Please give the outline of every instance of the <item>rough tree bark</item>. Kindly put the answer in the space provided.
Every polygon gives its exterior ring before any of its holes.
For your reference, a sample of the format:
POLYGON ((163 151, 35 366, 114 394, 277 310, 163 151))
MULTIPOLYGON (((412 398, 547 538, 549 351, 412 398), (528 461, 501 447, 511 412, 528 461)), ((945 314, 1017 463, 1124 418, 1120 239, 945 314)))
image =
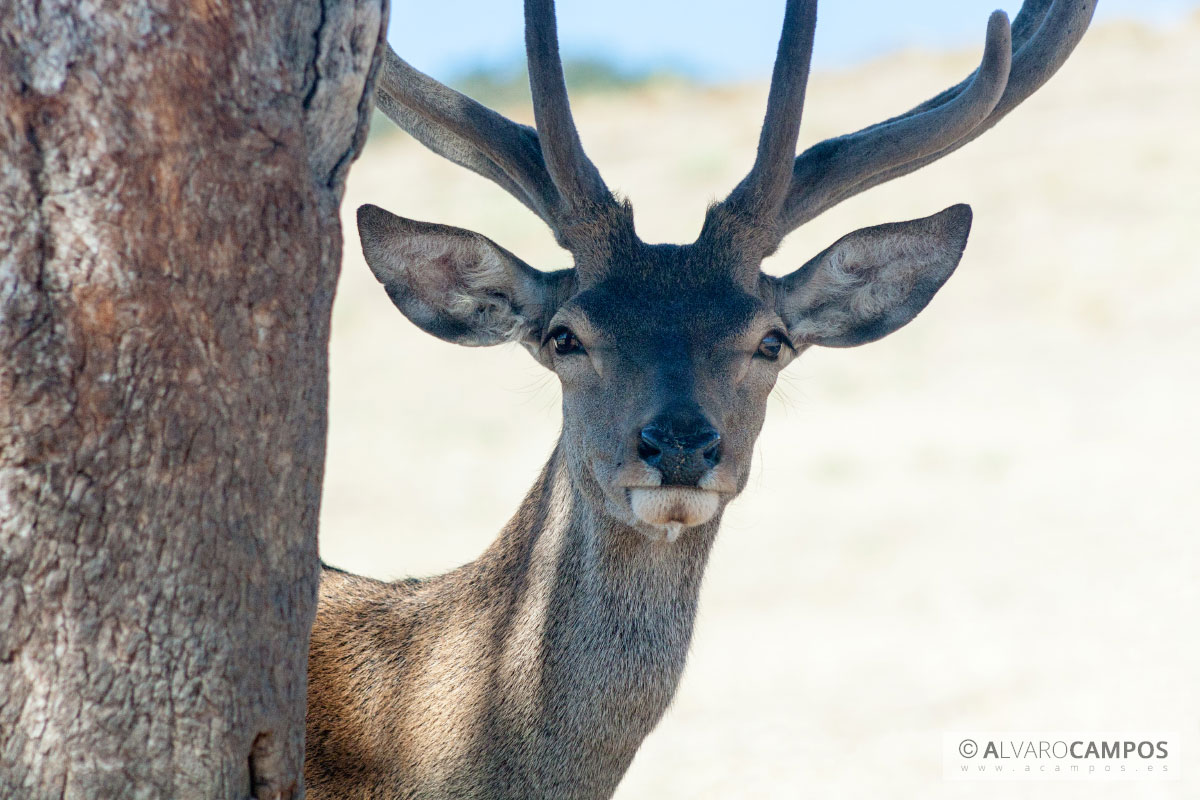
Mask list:
POLYGON ((338 210, 347 168, 364 143, 377 50, 386 16, 382 0, 289 0, 87 3, 70 0, 4 0, 0 5, 0 798, 214 798, 295 796, 301 792, 307 640, 315 606, 317 518, 324 454, 329 317, 342 246, 338 210))

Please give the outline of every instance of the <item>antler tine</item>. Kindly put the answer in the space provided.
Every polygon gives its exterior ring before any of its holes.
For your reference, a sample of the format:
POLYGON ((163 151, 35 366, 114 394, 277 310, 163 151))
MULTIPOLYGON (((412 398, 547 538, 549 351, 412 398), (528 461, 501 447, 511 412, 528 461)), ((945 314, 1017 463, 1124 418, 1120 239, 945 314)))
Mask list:
POLYGON ((377 84, 376 105, 396 124, 434 152, 497 183, 553 227, 557 197, 545 168, 536 131, 516 123, 422 73, 403 60, 388 45, 377 84))
POLYGON ((781 209, 791 183, 792 171, 810 67, 817 13, 817 0, 788 0, 768 97, 767 107, 755 161, 750 173, 731 193, 725 203, 754 218, 763 217, 773 220, 781 209))
POLYGON ((542 141, 542 151, 549 174, 568 208, 576 210, 590 206, 612 204, 613 199, 596 168, 585 154, 571 114, 558 45, 554 4, 553 0, 525 0, 526 36, 527 57, 536 125, 542 141))
POLYGON ((979 68, 960 83, 899 116, 848 135, 824 141, 808 149, 795 160, 791 189, 782 212, 781 229, 784 234, 847 198, 879 184, 912 172, 958 149, 987 130, 1044 84, 1066 60, 1089 25, 1097 0, 1026 0, 1010 31, 1003 12, 995 12, 989 20, 985 52, 979 68))
POLYGON ((940 103, 918 113, 913 112, 866 128, 854 134, 824 141, 810 149, 796 159, 793 174, 793 190, 785 211, 785 229, 791 230, 793 217, 810 218, 831 205, 833 198, 844 199, 840 193, 859 184, 863 180, 899 163, 905 163, 940 151, 968 134, 987 118, 1001 98, 1009 77, 1011 64, 1011 33, 1006 14, 997 10, 989 19, 984 54, 979 68, 940 103))

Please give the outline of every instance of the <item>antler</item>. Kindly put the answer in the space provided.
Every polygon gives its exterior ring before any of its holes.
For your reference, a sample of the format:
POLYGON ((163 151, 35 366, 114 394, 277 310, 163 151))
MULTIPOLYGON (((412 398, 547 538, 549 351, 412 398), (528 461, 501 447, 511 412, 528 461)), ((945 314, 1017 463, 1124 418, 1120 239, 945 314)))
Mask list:
POLYGON ((726 206, 752 218, 771 218, 779 213, 789 190, 811 59, 816 21, 816 0, 788 0, 768 97, 767 108, 754 165, 748 175, 733 191, 725 202, 726 206))
POLYGON ((597 233, 588 225, 611 218, 610 211, 620 208, 583 150, 569 107, 558 48, 553 0, 525 0, 526 45, 537 130, 516 123, 418 71, 388 48, 377 87, 376 104, 392 121, 436 153, 495 182, 528 207, 551 227, 559 243, 571 251, 592 244, 597 233), (573 236, 573 229, 588 231, 573 236))
MULTIPOLYGON (((961 82, 903 114, 854 133, 822 141, 795 158, 785 199, 777 215, 758 219, 759 226, 775 226, 774 246, 790 231, 847 198, 879 184, 912 172, 950 153, 982 134, 1046 82, 1066 60, 1087 28, 1096 7, 1096 0, 1026 0, 1011 30, 1005 13, 998 11, 990 16, 981 66, 961 82)), ((718 208, 743 207, 747 183, 753 182, 768 140, 794 143, 799 107, 793 116, 770 113, 778 82, 795 68, 801 103, 808 59, 801 68, 784 44, 801 35, 789 30, 800 3, 789 3, 755 169, 718 208)), ((767 203, 762 211, 770 213, 767 203)))
POLYGON ((554 0, 525 0, 526 44, 528 66, 536 127, 544 136, 543 150, 550 176, 574 211, 581 210, 592 204, 604 204, 612 201, 612 197, 595 167, 585 154, 571 114, 557 39, 554 0))
MULTIPOLYGON (((786 233, 855 194, 923 167, 978 137, 1045 83, 1067 59, 1089 25, 1098 0, 1026 0, 1011 29, 1003 11, 990 15, 981 66, 961 82, 903 114, 853 133, 823 141, 794 156, 811 59, 817 0, 788 0, 756 159, 747 177, 710 214, 710 220, 729 218, 764 233, 763 250, 773 249, 786 233)), ((570 110, 558 47, 553 0, 525 0, 526 45, 537 130, 514 122, 417 71, 388 49, 376 96, 377 104, 394 122, 437 153, 496 182, 549 224, 560 244, 573 252, 592 247, 618 224, 630 235, 633 227, 627 207, 618 204, 583 149, 570 110)))

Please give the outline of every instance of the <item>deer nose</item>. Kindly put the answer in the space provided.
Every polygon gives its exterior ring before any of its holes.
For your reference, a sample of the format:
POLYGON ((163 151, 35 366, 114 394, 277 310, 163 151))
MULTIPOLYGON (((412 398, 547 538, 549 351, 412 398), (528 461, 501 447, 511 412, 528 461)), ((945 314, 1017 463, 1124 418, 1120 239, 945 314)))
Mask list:
POLYGON ((720 433, 703 418, 690 420, 657 419, 644 427, 639 433, 638 455, 645 462, 660 471, 663 485, 695 486, 704 474, 719 462, 721 454, 720 433))

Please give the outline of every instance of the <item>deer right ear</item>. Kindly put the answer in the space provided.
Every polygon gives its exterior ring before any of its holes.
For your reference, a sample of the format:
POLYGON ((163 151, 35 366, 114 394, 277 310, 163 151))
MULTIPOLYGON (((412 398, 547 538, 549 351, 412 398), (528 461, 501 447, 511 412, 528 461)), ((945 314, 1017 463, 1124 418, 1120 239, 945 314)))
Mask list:
POLYGON ((533 268, 482 235, 462 229, 401 218, 377 206, 363 205, 358 209, 357 220, 364 256, 375 277, 382 283, 394 304, 418 327, 446 341, 472 346, 491 345, 507 342, 538 343, 542 325, 554 312, 554 284, 565 272, 545 273, 533 268))
POLYGON ((798 270, 780 280, 780 312, 794 342, 835 347, 848 347, 875 341, 909 322, 925 307, 955 269, 963 253, 971 225, 971 209, 965 205, 955 205, 927 218, 865 228, 847 235, 798 270))

